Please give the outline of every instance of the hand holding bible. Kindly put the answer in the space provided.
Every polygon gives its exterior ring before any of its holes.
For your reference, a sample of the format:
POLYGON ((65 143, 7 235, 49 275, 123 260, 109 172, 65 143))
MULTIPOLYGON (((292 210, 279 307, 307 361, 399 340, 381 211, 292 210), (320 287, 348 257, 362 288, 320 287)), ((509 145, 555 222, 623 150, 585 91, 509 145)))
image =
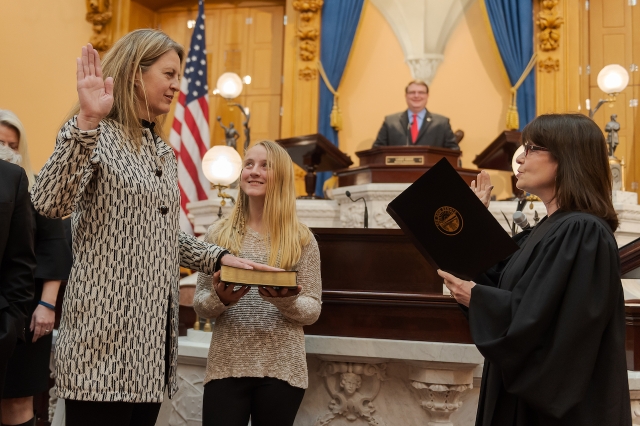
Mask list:
POLYGON ((269 297, 278 297, 276 298, 289 297, 294 296, 300 293, 302 289, 302 287, 298 285, 295 289, 293 288, 282 288, 277 290, 271 287, 263 287, 265 286, 259 288, 259 292, 262 296, 269 297))
POLYGON ((233 303, 237 303, 243 296, 247 294, 250 289, 250 286, 242 286, 236 290, 234 285, 228 285, 220 280, 220 271, 216 271, 213 276, 213 288, 221 302, 225 305, 229 305, 233 303))

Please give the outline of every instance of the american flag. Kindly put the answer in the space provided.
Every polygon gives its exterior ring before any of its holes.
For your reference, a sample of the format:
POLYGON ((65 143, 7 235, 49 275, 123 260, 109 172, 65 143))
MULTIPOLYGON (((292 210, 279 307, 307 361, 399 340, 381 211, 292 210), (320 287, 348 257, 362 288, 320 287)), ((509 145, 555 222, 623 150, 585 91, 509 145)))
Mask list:
POLYGON ((187 217, 186 205, 190 202, 207 199, 207 190, 209 183, 202 172, 201 161, 209 146, 209 115, 207 73, 207 62, 205 46, 204 1, 199 0, 198 13, 187 58, 178 101, 170 134, 170 142, 178 160, 178 181, 181 198, 180 227, 185 232, 193 234, 193 227, 187 217))

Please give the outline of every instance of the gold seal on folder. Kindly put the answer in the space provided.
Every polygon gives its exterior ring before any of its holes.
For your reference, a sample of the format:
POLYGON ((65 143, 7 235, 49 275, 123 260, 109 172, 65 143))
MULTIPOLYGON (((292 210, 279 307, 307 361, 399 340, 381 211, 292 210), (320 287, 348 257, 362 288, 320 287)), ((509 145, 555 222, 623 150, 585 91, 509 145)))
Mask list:
POLYGON ((454 208, 447 206, 443 206, 436 211, 434 217, 434 223, 439 231, 446 235, 453 236, 457 234, 462 230, 463 224, 463 220, 461 214, 454 208))

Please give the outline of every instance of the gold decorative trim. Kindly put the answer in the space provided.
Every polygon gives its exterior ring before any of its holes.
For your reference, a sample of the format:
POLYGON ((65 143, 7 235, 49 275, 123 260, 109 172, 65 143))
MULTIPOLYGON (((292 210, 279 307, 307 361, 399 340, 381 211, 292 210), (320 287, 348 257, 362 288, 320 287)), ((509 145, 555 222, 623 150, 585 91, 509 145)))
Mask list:
MULTIPOLYGON (((320 24, 319 18, 316 18, 323 5, 324 0, 295 0, 293 3, 293 8, 300 13, 300 20, 298 29, 296 35, 299 41, 299 53, 301 60, 307 62, 316 60, 318 49, 319 28, 320 24)), ((309 80, 316 77, 314 72, 312 77, 305 69, 301 69, 299 75, 300 79, 309 80)))
POLYGON ((552 57, 548 57, 548 58, 539 61, 538 66, 539 72, 543 72, 543 71, 548 73, 557 72, 560 70, 560 63, 559 59, 553 59, 552 57))
POLYGON ((111 0, 86 0, 87 11, 86 18, 87 21, 92 24, 93 29, 93 33, 89 41, 98 52, 103 53, 108 50, 111 44, 111 41, 106 28, 112 19, 112 9, 111 0))
POLYGON ((307 67, 304 68, 299 70, 299 78, 302 80, 308 81, 312 80, 316 78, 316 70, 311 68, 307 66, 307 67))
POLYGON ((560 28, 564 22, 564 19, 559 14, 557 7, 560 0, 539 0, 541 9, 539 13, 536 22, 540 30, 538 37, 540 42, 539 49, 543 51, 554 51, 559 47, 560 37, 560 28))

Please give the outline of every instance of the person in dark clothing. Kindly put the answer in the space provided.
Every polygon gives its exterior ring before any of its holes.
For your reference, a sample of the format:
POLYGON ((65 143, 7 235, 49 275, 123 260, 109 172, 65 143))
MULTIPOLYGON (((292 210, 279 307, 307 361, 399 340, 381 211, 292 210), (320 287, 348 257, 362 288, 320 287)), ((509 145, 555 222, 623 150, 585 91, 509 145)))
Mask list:
MULTIPOLYGON (((67 279, 72 264, 71 251, 66 241, 61 219, 50 219, 36 213, 32 205, 30 211, 34 219, 35 227, 34 246, 37 266, 35 272, 35 296, 29 303, 29 316, 25 333, 25 340, 18 342, 8 364, 4 386, 0 390, 2 398, 2 425, 35 426, 36 420, 33 410, 33 398, 36 394, 47 391, 49 387, 49 369, 56 300, 61 281, 67 279)), ((24 127, 18 117, 10 111, 0 109, 0 142, 3 146, 0 157, 23 168, 30 183, 35 182, 35 177, 31 169, 24 127)))
POLYGON ((617 246, 613 233, 619 224, 611 199, 611 176, 604 137, 597 125, 586 116, 575 114, 551 114, 538 117, 525 127, 522 136, 525 152, 518 157, 517 187, 538 196, 546 205, 547 215, 530 233, 518 237, 520 249, 500 265, 501 274, 489 273, 474 282, 461 280, 443 271, 439 271, 456 300, 468 310, 471 334, 476 345, 485 358, 476 425, 489 426, 631 425, 630 399, 625 354, 624 300, 620 277, 620 264, 617 246))
POLYGON ((28 190, 28 179, 24 171, 16 165, 0 160, 0 228, 0 390, 4 386, 5 374, 8 362, 18 341, 24 339, 24 326, 29 303, 33 298, 33 276, 36 265, 34 251, 34 227, 28 190))

